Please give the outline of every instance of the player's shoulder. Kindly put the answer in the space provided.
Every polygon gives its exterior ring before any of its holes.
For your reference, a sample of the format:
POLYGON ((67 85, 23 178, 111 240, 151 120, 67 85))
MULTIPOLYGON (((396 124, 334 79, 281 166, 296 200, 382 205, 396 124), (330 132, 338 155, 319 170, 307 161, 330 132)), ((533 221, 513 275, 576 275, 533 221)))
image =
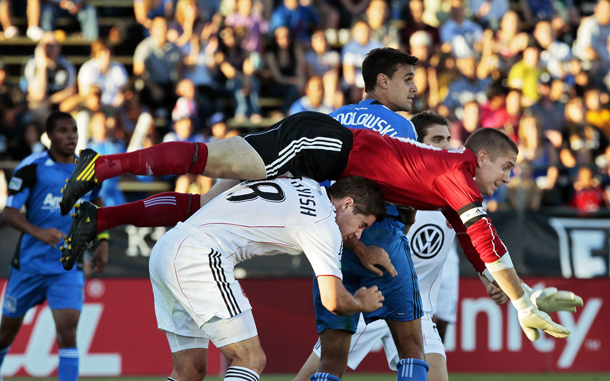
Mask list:
POLYGON ((30 166, 36 166, 39 164, 45 163, 47 159, 51 159, 50 158, 47 151, 43 151, 41 152, 33 153, 21 161, 15 169, 15 172, 19 172, 22 168, 30 166))

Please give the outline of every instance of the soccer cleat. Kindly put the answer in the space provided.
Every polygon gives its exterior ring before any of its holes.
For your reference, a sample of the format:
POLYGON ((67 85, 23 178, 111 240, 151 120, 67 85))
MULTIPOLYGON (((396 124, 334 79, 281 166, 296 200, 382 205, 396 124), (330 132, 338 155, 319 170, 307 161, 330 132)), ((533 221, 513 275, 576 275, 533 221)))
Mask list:
POLYGON ((99 183, 95 175, 95 163, 100 155, 96 152, 90 149, 85 149, 80 152, 80 157, 76 161, 76 166, 70 178, 66 180, 66 184, 62 191, 62 199, 60 203, 60 212, 62 216, 67 215, 74 206, 78 200, 91 190, 99 183))
POLYGON ((73 219, 69 232, 61 249, 62 253, 61 261, 65 270, 71 270, 74 265, 87 247, 94 243, 97 233, 96 221, 97 207, 89 202, 84 202, 75 206, 76 213, 72 213, 73 219))

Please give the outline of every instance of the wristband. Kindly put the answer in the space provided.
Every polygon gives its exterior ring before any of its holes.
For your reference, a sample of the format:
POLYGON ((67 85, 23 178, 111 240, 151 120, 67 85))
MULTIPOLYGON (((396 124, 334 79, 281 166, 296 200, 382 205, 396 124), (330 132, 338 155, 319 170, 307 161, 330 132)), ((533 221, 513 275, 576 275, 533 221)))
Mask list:
POLYGON ((525 291, 521 298, 515 300, 511 300, 511 302, 518 312, 519 311, 526 310, 530 308, 534 307, 534 305, 525 291))
POLYGON ((104 232, 100 232, 96 237, 97 242, 104 240, 109 240, 109 232, 107 231, 102 231, 104 232))

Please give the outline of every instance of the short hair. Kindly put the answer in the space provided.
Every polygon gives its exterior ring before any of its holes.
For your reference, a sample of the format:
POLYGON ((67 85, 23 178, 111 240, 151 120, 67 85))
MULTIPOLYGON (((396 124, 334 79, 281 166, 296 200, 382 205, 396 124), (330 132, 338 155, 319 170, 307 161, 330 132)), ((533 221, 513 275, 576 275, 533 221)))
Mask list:
POLYGON ((513 152, 518 155, 519 150, 516 143, 502 131, 492 128, 481 128, 472 133, 467 139, 464 144, 464 146, 472 151, 476 155, 479 151, 484 150, 489 154, 491 161, 495 161, 497 157, 513 152))
POLYGON ((110 46, 106 40, 101 38, 96 40, 91 44, 91 52, 90 56, 93 58, 97 57, 98 54, 103 51, 106 50, 110 51, 112 54, 112 50, 110 46))
POLYGON ((418 141, 423 142, 424 138, 428 133, 429 128, 433 125, 437 124, 445 126, 449 124, 448 120, 439 114, 429 110, 427 110, 414 115, 410 119, 413 124, 418 135, 418 141))
POLYGON ((354 201, 354 209, 356 214, 373 215, 379 223, 385 217, 386 211, 385 200, 382 192, 375 182, 365 178, 357 176, 353 176, 338 179, 328 190, 334 199, 342 199, 346 197, 351 197, 354 201))
POLYGON ((58 120, 62 119, 67 118, 74 120, 74 118, 69 113, 57 111, 58 112, 53 112, 47 119, 45 123, 45 129, 47 133, 47 135, 50 135, 55 127, 57 127, 56 125, 58 120))
POLYGON ((362 65, 362 73, 365 85, 365 91, 370 92, 376 88, 377 78, 378 74, 382 73, 391 78, 401 66, 414 65, 418 62, 418 58, 415 57, 396 49, 387 47, 385 48, 376 48, 367 53, 362 65))

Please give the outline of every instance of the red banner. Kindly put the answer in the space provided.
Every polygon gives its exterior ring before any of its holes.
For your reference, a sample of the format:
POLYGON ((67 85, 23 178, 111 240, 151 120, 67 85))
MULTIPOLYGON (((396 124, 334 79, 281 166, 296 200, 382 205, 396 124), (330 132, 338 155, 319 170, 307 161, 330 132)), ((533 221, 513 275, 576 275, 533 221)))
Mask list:
MULTIPOLYGON (((552 286, 573 291, 584 298, 585 304, 576 314, 564 313, 554 314, 553 319, 571 329, 572 333, 568 341, 545 336, 536 343, 529 342, 520 329, 514 309, 495 305, 487 296, 479 280, 475 279, 460 280, 460 298, 457 323, 449 329, 447 341, 449 370, 463 372, 585 372, 610 371, 610 364, 603 349, 610 347, 610 327, 601 316, 610 316, 610 279, 577 280, 565 279, 532 278, 526 280, 531 287, 552 286)), ((151 285, 148 279, 95 279, 87 281, 86 300, 78 327, 78 344, 80 355, 80 372, 82 376, 150 375, 169 375, 172 367, 170 350, 164 334, 156 329, 151 285)), ((251 302, 262 344, 267 356, 266 373, 296 373, 309 355, 317 338, 314 319, 310 279, 248 279, 240 281, 251 302)), ((2 367, 2 376, 26 376, 48 377, 55 375, 58 362, 54 323, 50 309, 44 305, 31 309, 24 319, 23 326, 2 367)), ((389 372, 381 346, 361 363, 358 372, 389 372)), ((217 349, 211 348, 209 352, 209 374, 222 373, 226 366, 217 349)), ((4 288, 5 279, 0 285, 4 288)))

